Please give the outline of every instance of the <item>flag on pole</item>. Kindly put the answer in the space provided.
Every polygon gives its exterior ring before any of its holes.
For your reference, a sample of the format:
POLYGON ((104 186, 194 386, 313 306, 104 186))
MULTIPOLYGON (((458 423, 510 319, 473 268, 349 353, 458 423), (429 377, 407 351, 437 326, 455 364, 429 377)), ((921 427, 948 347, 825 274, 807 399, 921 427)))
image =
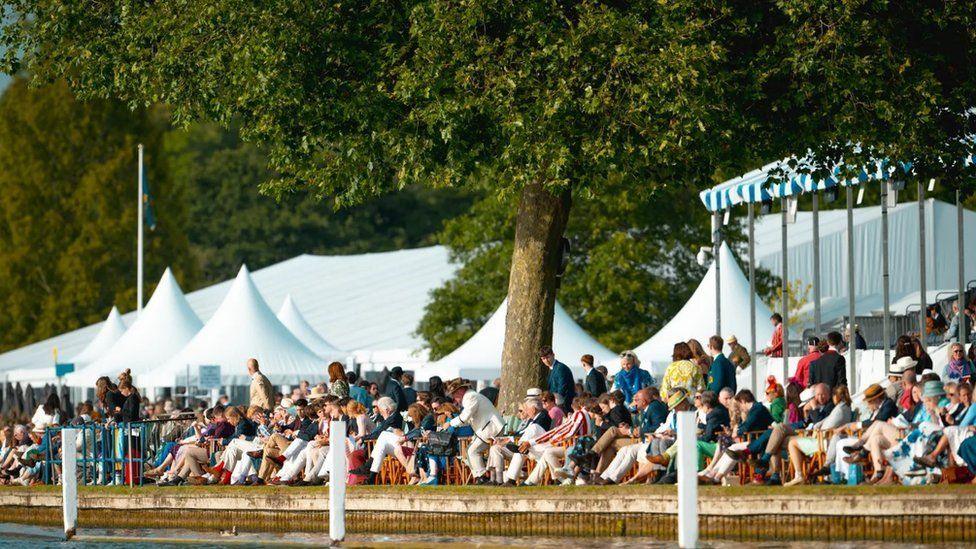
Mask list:
POLYGON ((154 230, 156 226, 156 221, 153 213, 152 202, 152 197, 150 193, 147 174, 145 167, 143 167, 142 190, 142 203, 144 211, 145 224, 150 230, 154 230))

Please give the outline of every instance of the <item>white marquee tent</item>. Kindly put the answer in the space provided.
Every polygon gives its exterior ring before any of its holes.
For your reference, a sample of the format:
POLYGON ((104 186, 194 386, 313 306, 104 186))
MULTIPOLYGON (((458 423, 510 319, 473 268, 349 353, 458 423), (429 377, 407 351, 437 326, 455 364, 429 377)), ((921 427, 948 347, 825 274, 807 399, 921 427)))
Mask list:
MULTIPOLYGON (((59 362, 75 364, 75 370, 79 370, 103 355, 124 334, 126 327, 116 307, 113 306, 106 320, 101 323, 97 334, 80 353, 66 359, 62 357, 57 360, 59 362)), ((5 375, 8 382, 37 383, 48 383, 56 378, 53 353, 51 364, 40 368, 22 368, 11 370, 5 375)))
MULTIPOLYGON (((674 343, 694 338, 705 346, 709 337, 715 334, 715 266, 713 262, 695 291, 679 312, 653 336, 634 350, 643 367, 659 378, 671 360, 674 343)), ((748 280, 741 270, 728 246, 724 242, 720 249, 721 277, 722 338, 735 335, 742 346, 749 347, 751 334, 749 310, 750 289, 748 280)), ((757 347, 762 348, 772 339, 772 327, 769 321, 772 312, 758 296, 752 296, 756 305, 757 347)), ((619 363, 607 364, 612 374, 620 369, 619 363)))
POLYGON ((273 384, 296 384, 303 379, 321 378, 327 365, 281 323, 259 293, 244 265, 215 314, 189 343, 159 368, 141 374, 137 380, 139 385, 149 387, 168 387, 184 383, 189 365, 190 382, 193 383, 200 365, 220 365, 223 385, 245 385, 250 382, 246 368, 248 358, 256 358, 261 366, 261 370, 273 384))
POLYGON ((329 361, 337 360, 344 361, 349 354, 334 346, 322 337, 306 320, 294 302, 290 294, 288 294, 277 315, 278 320, 307 347, 317 355, 322 358, 329 361))
MULTIPOLYGON (((444 380, 460 377, 473 380, 490 380, 500 376, 507 307, 507 298, 492 315, 483 327, 463 344, 452 352, 438 361, 418 370, 415 374, 417 381, 427 381, 432 376, 439 376, 444 380)), ((555 308, 553 326, 553 348, 557 358, 569 366, 578 379, 583 375, 578 359, 584 354, 592 354, 597 364, 612 359, 615 354, 586 333, 568 314, 557 301, 555 308)))
POLYGON ((98 377, 107 375, 113 379, 124 369, 131 369, 134 378, 161 365, 187 343, 202 328, 202 323, 190 307, 171 271, 167 268, 148 303, 131 326, 106 353, 88 366, 65 377, 65 384, 72 387, 92 387, 98 377))
MULTIPOLYGON (((902 315, 910 303, 917 311, 919 282, 919 225, 917 202, 900 204, 889 210, 889 277, 891 301, 890 311, 902 315)), ((927 296, 932 303, 939 291, 958 291, 956 206, 929 198, 925 201, 927 296)), ((846 209, 834 210, 821 210, 819 214, 820 228, 822 317, 826 323, 848 313, 846 209)), ((855 269, 855 291, 858 314, 871 314, 882 309, 881 212, 877 205, 854 209, 855 269)), ((813 270, 812 213, 800 210, 794 224, 789 227, 788 256, 789 278, 813 284, 813 270)), ((755 228, 757 264, 778 276, 781 272, 781 218, 779 214, 758 217, 755 228)), ((966 210, 964 214, 965 242, 971 248, 966 254, 966 282, 976 278, 976 257, 970 243, 976 242, 976 213, 966 210)))

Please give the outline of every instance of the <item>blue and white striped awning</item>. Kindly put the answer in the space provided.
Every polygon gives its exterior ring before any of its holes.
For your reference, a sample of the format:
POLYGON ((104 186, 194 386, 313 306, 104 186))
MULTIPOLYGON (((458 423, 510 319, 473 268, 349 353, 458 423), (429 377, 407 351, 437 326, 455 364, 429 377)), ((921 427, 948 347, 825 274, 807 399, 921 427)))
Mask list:
MULTIPOLYGON (((889 178, 896 170, 895 166, 887 161, 879 161, 875 165, 863 168, 857 176, 846 179, 837 178, 843 166, 837 166, 832 170, 834 175, 824 178, 816 178, 811 174, 816 171, 814 166, 804 159, 786 159, 768 164, 761 168, 722 183, 700 193, 700 198, 708 210, 713 212, 727 209, 740 203, 754 203, 806 193, 822 191, 837 186, 855 186, 871 181, 879 181, 889 178), (772 172, 787 172, 791 174, 784 179, 780 177, 772 177, 772 172), (791 168, 786 164, 792 160, 796 166, 791 168)), ((904 173, 911 172, 911 163, 898 163, 904 173)))

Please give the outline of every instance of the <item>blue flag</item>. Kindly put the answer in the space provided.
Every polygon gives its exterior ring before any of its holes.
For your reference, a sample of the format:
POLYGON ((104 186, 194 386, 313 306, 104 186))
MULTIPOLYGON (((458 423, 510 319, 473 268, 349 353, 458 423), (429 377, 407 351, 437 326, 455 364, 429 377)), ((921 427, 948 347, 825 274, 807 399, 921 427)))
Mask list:
POLYGON ((144 218, 146 226, 151 230, 154 230, 156 226, 156 222, 153 211, 152 204, 152 199, 149 188, 148 179, 145 167, 143 167, 142 200, 144 212, 144 218))

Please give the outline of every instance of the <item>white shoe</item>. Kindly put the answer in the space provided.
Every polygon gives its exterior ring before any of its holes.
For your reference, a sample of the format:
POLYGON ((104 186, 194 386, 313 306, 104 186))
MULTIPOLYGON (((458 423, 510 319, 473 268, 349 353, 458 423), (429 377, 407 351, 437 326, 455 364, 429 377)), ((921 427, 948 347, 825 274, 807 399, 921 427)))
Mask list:
POLYGON ((575 481, 575 485, 580 486, 585 486, 586 484, 585 480, 582 478, 577 478, 575 481))
POLYGON ((804 478, 800 476, 796 476, 790 481, 784 484, 784 486, 794 486, 802 484, 806 481, 805 480, 804 478))
POLYGON ((572 478, 566 478, 559 482, 561 486, 569 486, 573 485, 574 481, 572 478))
POLYGON ((418 481, 418 485, 423 486, 438 486, 438 481, 436 476, 428 476, 427 478, 419 482, 418 481))

